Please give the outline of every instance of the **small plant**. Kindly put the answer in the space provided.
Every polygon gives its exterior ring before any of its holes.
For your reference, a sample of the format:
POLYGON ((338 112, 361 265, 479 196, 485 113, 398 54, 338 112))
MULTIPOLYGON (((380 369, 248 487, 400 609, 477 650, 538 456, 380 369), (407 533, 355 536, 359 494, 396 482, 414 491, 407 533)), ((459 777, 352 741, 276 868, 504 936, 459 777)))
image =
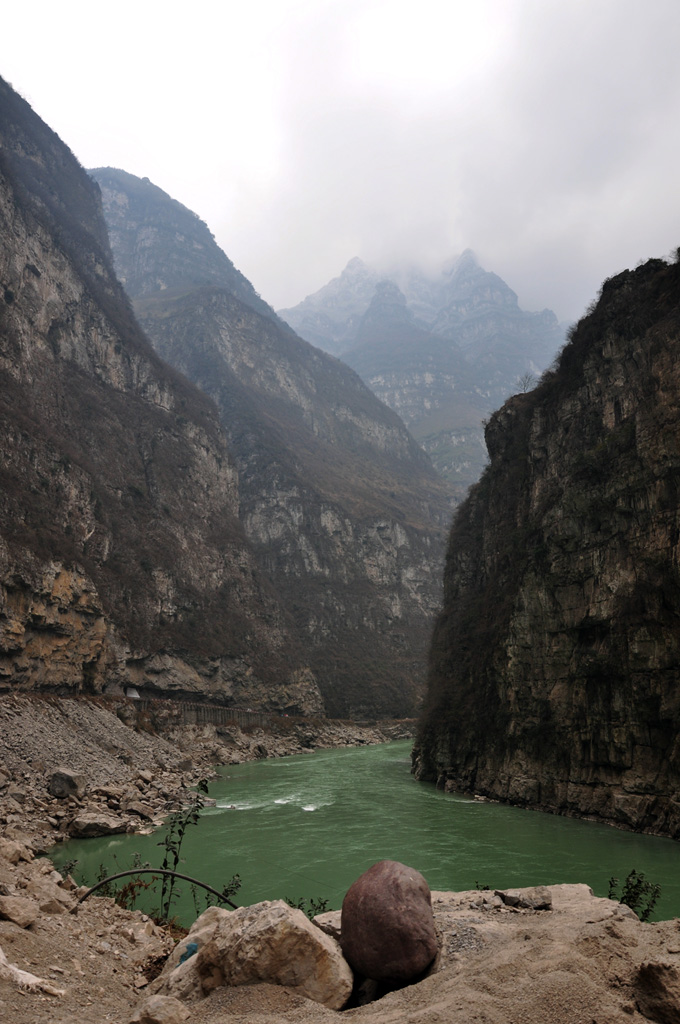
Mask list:
MULTIPOLYGON (((150 912, 155 922, 165 926, 179 935, 185 932, 170 915, 173 904, 182 893, 176 886, 177 878, 189 882, 196 911, 200 915, 198 888, 204 889, 208 894, 205 898, 206 906, 226 903, 236 908, 230 897, 236 894, 241 886, 241 877, 235 873, 220 892, 201 881, 176 871, 180 861, 182 844, 187 828, 192 824, 197 824, 201 811, 205 805, 204 796, 209 790, 205 779, 198 783, 198 791, 189 807, 175 813, 169 820, 166 835, 158 845, 166 848, 161 868, 152 868, 148 862, 142 863, 140 854, 136 851, 133 857, 133 868, 110 875, 104 864, 100 864, 97 882, 80 898, 79 903, 95 892, 112 898, 125 909, 133 909, 141 892, 151 888, 155 891, 154 884, 161 878, 160 907, 150 912), (121 878, 131 876, 130 880, 120 887, 115 883, 121 878), (147 882, 140 878, 142 874, 152 875, 151 881, 147 882)), ((117 865, 117 859, 114 853, 113 858, 117 865)))
POLYGON ((487 885, 483 885, 478 882, 480 881, 475 881, 475 889, 478 891, 490 891, 490 887, 487 885))
POLYGON ((235 874, 223 888, 219 896, 211 892, 204 891, 203 896, 205 906, 202 909, 199 898, 198 886, 194 883, 190 887, 195 911, 198 917, 203 909, 226 902, 231 903, 231 898, 237 894, 241 887, 242 882, 239 874, 235 874))
POLYGON ((537 385, 537 378, 529 371, 518 377, 516 383, 519 393, 526 393, 532 390, 537 385))
MULTIPOLYGON (((166 870, 176 871, 180 862, 182 844, 187 830, 190 825, 196 825, 204 805, 204 797, 208 792, 207 780, 203 779, 198 782, 197 787, 198 791, 189 807, 178 811, 170 817, 166 834, 163 840, 158 845, 166 848, 161 869, 166 870)), ((171 910, 173 904, 181 893, 176 887, 176 878, 164 876, 162 880, 159 911, 158 916, 160 920, 167 922, 171 921, 171 910)))
POLYGON ((151 880, 145 881, 137 875, 120 887, 115 896, 115 902, 124 909, 131 910, 136 906, 137 900, 141 892, 153 887, 156 880, 156 876, 152 876, 151 880))
POLYGON ((302 910, 311 921, 317 915, 325 912, 328 905, 329 899, 309 897, 311 898, 300 897, 296 900, 285 898, 285 902, 292 908, 302 910))
POLYGON ((100 885, 99 892, 101 896, 111 898, 115 900, 118 894, 119 890, 118 886, 112 881, 107 881, 109 875, 109 871, 103 863, 100 863, 96 878, 97 883, 105 883, 100 885))
POLYGON ((609 880, 608 899, 616 900, 632 909, 643 922, 648 920, 661 894, 661 886, 657 883, 653 883, 647 880, 643 872, 639 873, 633 868, 625 879, 619 896, 617 892, 619 884, 619 879, 613 876, 609 880))

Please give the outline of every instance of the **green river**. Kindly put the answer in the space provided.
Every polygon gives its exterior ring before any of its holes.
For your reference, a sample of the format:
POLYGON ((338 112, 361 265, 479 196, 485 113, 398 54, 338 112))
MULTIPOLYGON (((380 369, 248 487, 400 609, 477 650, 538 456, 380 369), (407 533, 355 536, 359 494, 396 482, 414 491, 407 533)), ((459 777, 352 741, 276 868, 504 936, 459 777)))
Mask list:
MULTIPOLYGON (((445 794, 429 784, 417 783, 410 774, 410 740, 377 746, 330 750, 227 767, 210 785, 210 796, 217 799, 217 806, 203 809, 199 823, 188 829, 182 846, 180 870, 221 890, 235 872, 241 876, 242 886, 234 900, 239 906, 274 898, 324 898, 330 910, 339 908, 347 888, 368 866, 381 859, 399 860, 420 870, 432 889, 463 890, 483 886, 497 888, 584 881, 599 895, 606 895, 610 875, 624 879, 632 867, 663 887, 653 920, 680 916, 680 843, 619 830, 604 825, 445 794)), ((74 877, 93 885, 103 864, 111 874, 132 866, 135 853, 155 867, 162 864, 161 832, 147 836, 119 836, 68 842, 51 853, 57 866, 77 857, 74 877)), ((194 919, 195 911, 188 884, 182 883, 184 891, 176 913, 187 924, 194 919)))

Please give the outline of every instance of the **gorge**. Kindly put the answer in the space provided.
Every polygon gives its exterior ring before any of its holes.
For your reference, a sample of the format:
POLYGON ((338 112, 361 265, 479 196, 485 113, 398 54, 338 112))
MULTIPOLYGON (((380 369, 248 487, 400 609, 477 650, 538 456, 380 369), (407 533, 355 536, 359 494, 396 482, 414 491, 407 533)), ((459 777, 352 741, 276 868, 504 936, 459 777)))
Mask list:
MULTIPOLYGON (((162 729, 147 709, 157 697, 165 715, 252 706, 293 723, 295 750, 384 739, 373 723, 332 724, 326 715, 406 715, 419 704, 430 625, 439 600, 440 563, 453 494, 399 419, 349 369, 296 336, 252 289, 193 214, 146 180, 105 168, 89 177, 57 135, 0 79, 0 819, 1 953, 64 982, 64 1003, 17 989, 0 959, 0 1011, 18 1024, 89 1022, 100 1007, 111 1020, 138 1020, 146 939, 161 960, 173 942, 150 921, 93 898, 80 920, 66 913, 74 886, 37 855, 65 837, 90 800, 120 828, 141 828, 186 801, 188 789, 213 763, 287 753, 282 740, 229 726, 162 729), (85 772, 84 792, 59 805, 46 780, 62 759, 85 772)), ((656 260, 604 283, 601 297, 537 388, 506 401, 485 429, 491 464, 459 511, 448 543, 444 602, 431 645, 429 685, 415 749, 416 775, 440 788, 411 786, 410 833, 435 833, 434 861, 469 853, 470 838, 449 827, 448 807, 501 823, 528 813, 484 799, 624 825, 626 850, 657 841, 677 856, 677 845, 633 830, 680 838, 678 787, 678 543, 679 264, 656 260)), ((387 1024, 478 1016, 487 1020, 674 1020, 680 992, 678 924, 642 925, 630 911, 559 879, 547 904, 521 906, 475 891, 436 895, 442 930, 441 960, 431 977, 351 1013, 387 1024)), ((288 989, 259 985, 245 993, 224 986, 188 1012, 197 1024, 235 1013, 251 1022, 328 1020, 328 1013, 288 989)), ((349 812, 345 831, 366 839, 360 816, 388 825, 365 857, 409 856, 390 844, 404 800, 397 788, 382 800, 380 750, 367 750, 369 807, 349 812)), ((367 343, 389 319, 420 337, 399 296, 388 284, 362 322, 367 343)), ((534 816, 537 828, 568 835, 577 855, 593 823, 534 816)), ((321 810, 320 802, 284 790, 276 797, 308 817, 321 810)), ((505 829, 491 823, 481 842, 496 849, 505 829)), ((467 877, 441 884, 507 884, 506 879, 467 877)), ((308 837, 297 853, 311 864, 321 855, 308 837)), ((456 269, 480 281, 468 257, 456 269)))
POLYGON ((306 344, 283 325, 216 246, 204 224, 153 186, 119 172, 116 199, 144 197, 148 217, 127 224, 131 252, 120 250, 121 223, 111 230, 129 290, 143 306, 145 325, 164 355, 207 390, 220 407, 158 356, 144 335, 114 272, 99 190, 61 141, 4 81, 0 87, 2 158, 1 246, 2 452, 0 667, 3 688, 98 693, 127 689, 307 714, 408 714, 422 692, 424 652, 440 593, 440 569, 451 494, 395 414, 382 405, 350 370, 306 344))
POLYGON ((110 167, 91 172, 100 184, 116 269, 133 303, 138 319, 159 354, 214 399, 239 475, 239 516, 257 563, 278 594, 321 691, 327 713, 338 716, 409 714, 422 691, 426 647, 432 620, 439 605, 444 542, 451 515, 451 491, 399 420, 348 367, 298 338, 255 293, 216 244, 207 227, 195 215, 151 183, 110 167))

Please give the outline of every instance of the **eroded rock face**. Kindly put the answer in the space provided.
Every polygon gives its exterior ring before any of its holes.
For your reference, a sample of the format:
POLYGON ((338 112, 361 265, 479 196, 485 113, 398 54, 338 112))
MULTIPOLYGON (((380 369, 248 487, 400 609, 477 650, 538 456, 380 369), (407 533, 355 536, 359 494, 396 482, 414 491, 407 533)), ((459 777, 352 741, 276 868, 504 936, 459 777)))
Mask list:
POLYGON ((65 146, 6 83, 0 80, 0 375, 3 400, 0 425, 0 688, 98 693, 130 684, 151 693, 212 695, 225 702, 247 704, 263 685, 274 701, 277 683, 318 694, 316 681, 303 675, 308 664, 292 650, 286 614, 257 568, 239 521, 237 475, 213 404, 158 358, 137 324, 113 269, 98 189, 65 146))
MULTIPOLYGON (((439 606, 443 532, 450 520, 451 492, 395 414, 378 400, 351 369, 295 336, 254 293, 194 215, 149 182, 108 167, 92 172, 101 187, 116 263, 142 325, 159 354, 215 399, 238 468, 241 518, 257 561, 288 609, 329 714, 340 717, 410 715, 424 680, 425 655, 433 617, 439 606)), ((289 687, 290 706, 282 701, 283 710, 301 706, 294 686, 289 687)))
POLYGON ((385 860, 374 865, 351 886, 343 901, 341 921, 341 946, 346 959, 358 974, 376 981, 394 985, 406 984, 421 975, 434 959, 438 948, 429 888, 423 876, 417 871, 398 862, 385 860))
POLYGON ((541 808, 594 816, 633 828, 680 836, 680 745, 680 692, 676 681, 680 650, 680 417, 680 265, 655 260, 606 282, 596 308, 580 322, 556 369, 532 392, 512 398, 491 420, 486 433, 492 464, 459 512, 451 534, 445 576, 445 607, 434 634, 429 695, 416 746, 417 775, 439 785, 541 808))

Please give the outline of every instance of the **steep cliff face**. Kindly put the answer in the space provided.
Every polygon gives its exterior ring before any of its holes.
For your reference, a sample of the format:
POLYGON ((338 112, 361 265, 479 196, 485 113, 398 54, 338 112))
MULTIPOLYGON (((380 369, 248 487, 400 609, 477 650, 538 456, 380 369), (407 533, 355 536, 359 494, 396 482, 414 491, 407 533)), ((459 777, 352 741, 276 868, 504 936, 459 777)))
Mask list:
POLYGON ((354 368, 380 399, 395 410, 461 498, 478 478, 486 461, 482 423, 509 395, 521 389, 520 378, 541 372, 552 360, 565 336, 552 312, 530 313, 520 309, 516 295, 500 277, 483 269, 469 249, 434 274, 426 274, 413 268, 396 271, 384 279, 358 259, 351 260, 341 275, 292 309, 281 310, 281 316, 305 338, 337 355, 354 368))
POLYGON ((128 288, 140 321, 160 354, 215 399, 239 470, 241 518, 262 570, 273 583, 293 621, 330 712, 336 715, 408 714, 422 690, 427 642, 439 600, 445 526, 450 522, 450 492, 400 421, 346 366, 302 340, 287 327, 232 290, 231 276, 215 277, 214 269, 227 264, 206 227, 187 244, 190 230, 196 231, 196 217, 152 185, 119 170, 93 171, 101 186, 118 272, 128 288), (175 287, 149 289, 149 282, 168 276, 154 271, 149 253, 159 252, 162 266, 176 267, 175 287), (160 214, 166 203, 172 231, 160 214))
MULTIPOLYGON (((244 703, 268 689, 271 704, 305 666, 293 650, 286 616, 267 582, 260 577, 239 520, 237 481, 215 410, 208 399, 158 358, 139 328, 113 271, 98 189, 65 146, 10 87, 0 80, 0 631, 0 687, 100 691, 132 682, 148 690, 214 694, 221 699, 244 703)), ((319 691, 311 685, 312 703, 320 707, 319 691)))
POLYGON ((490 421, 486 434, 492 464, 459 511, 450 538, 445 577, 445 605, 433 638, 428 700, 417 743, 417 775, 449 787, 561 812, 592 815, 628 826, 680 836, 680 682, 680 548, 680 416, 680 267, 657 260, 605 282, 598 305, 577 327, 556 368, 533 392, 512 398, 490 421))

